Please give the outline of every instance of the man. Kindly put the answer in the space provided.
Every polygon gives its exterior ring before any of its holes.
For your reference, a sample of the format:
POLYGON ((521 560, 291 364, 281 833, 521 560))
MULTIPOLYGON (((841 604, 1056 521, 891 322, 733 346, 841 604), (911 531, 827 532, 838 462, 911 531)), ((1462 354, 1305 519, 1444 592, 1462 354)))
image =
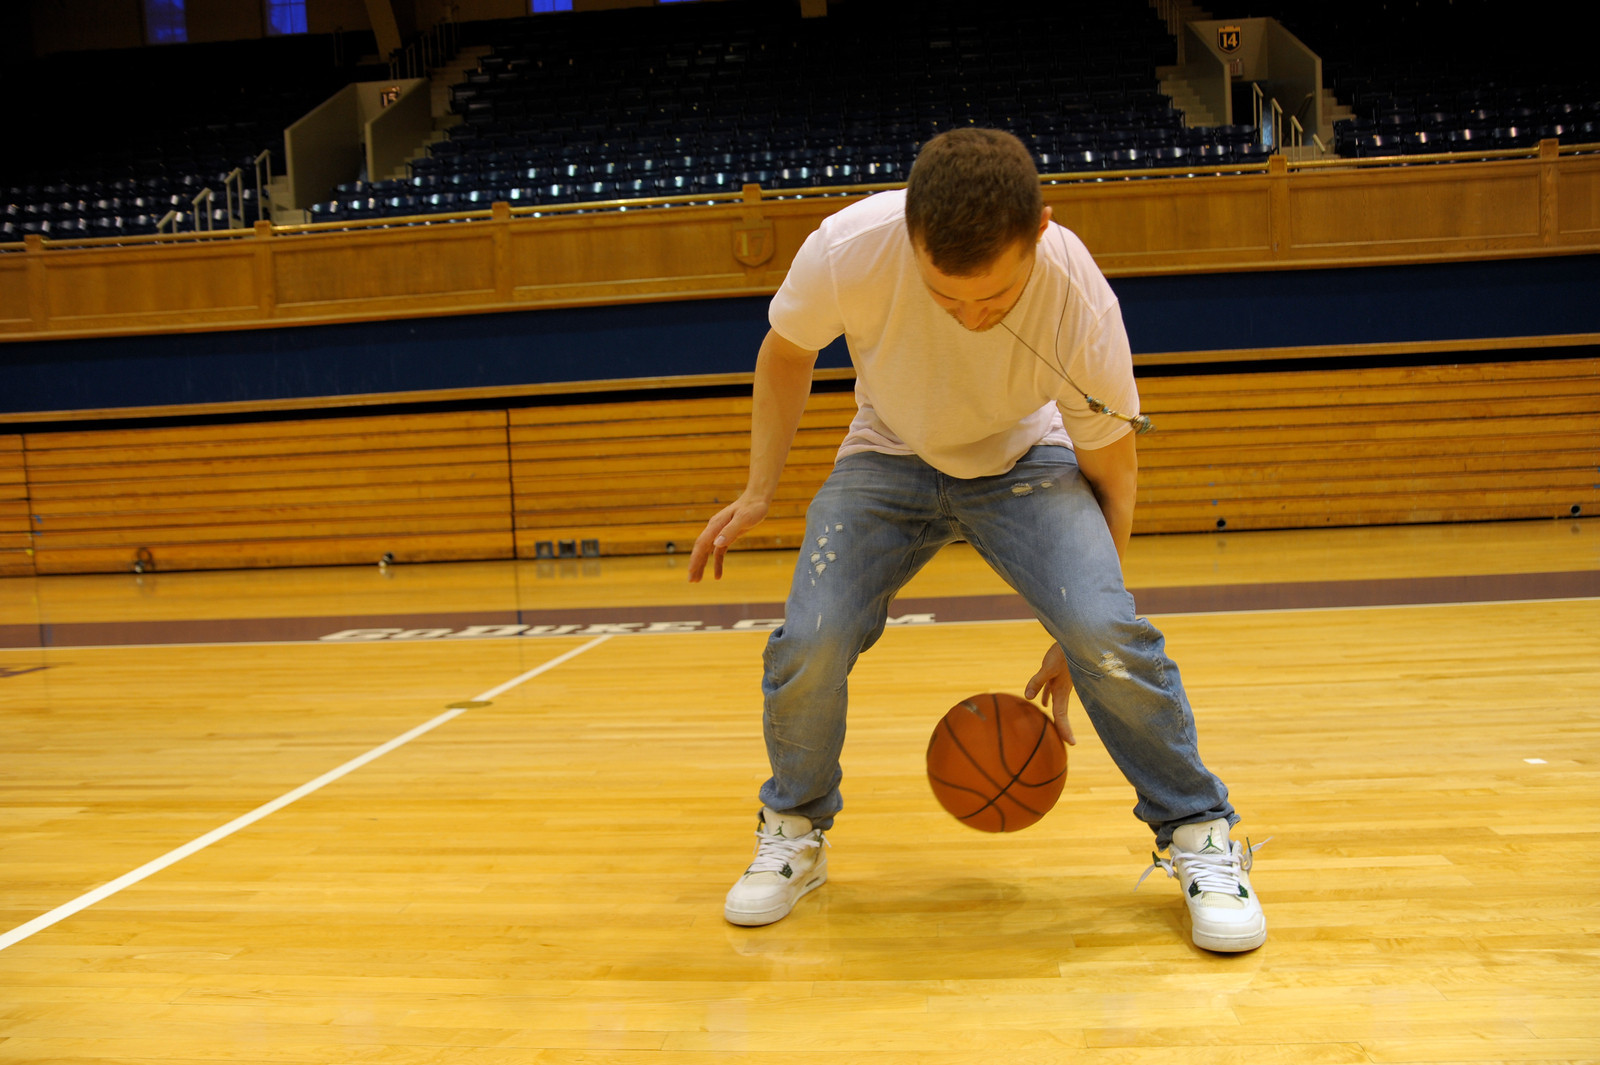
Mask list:
POLYGON ((1135 502, 1137 393, 1118 303, 1080 240, 1049 219, 1031 156, 1017 138, 997 130, 960 129, 926 143, 904 190, 874 195, 831 216, 806 240, 773 302, 755 373, 750 474, 743 494, 711 519, 692 550, 688 579, 699 581, 709 561, 719 579, 726 550, 766 516, 806 401, 818 351, 843 333, 856 371, 858 409, 830 476, 812 502, 783 625, 772 633, 765 653, 764 728, 772 776, 762 787, 756 858, 727 894, 724 916, 735 925, 761 925, 781 919, 827 876, 823 834, 839 811, 847 676, 858 655, 880 638, 893 594, 946 543, 964 539, 1028 602, 1054 640, 1024 692, 1052 706, 1057 732, 1073 743, 1066 698, 1075 687, 1107 749, 1139 795, 1135 811, 1172 855, 1155 863, 1184 885, 1195 943, 1219 951, 1250 950, 1265 941, 1265 921, 1248 880, 1249 850, 1227 837, 1236 816, 1223 785, 1199 759, 1192 714, 1160 633, 1136 614, 1120 574, 1135 502))

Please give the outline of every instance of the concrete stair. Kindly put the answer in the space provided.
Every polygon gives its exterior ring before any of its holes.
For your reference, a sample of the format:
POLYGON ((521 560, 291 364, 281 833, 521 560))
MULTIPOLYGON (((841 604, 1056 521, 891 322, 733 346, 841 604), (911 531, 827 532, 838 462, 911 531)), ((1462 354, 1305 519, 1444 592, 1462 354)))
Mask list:
MULTIPOLYGON (((451 87, 463 82, 468 74, 478 69, 480 59, 492 50, 490 46, 474 46, 461 49, 455 57, 443 66, 433 69, 429 73, 433 130, 423 142, 415 147, 408 157, 408 161, 427 155, 429 146, 447 137, 449 129, 461 123, 463 117, 450 111, 451 87)), ((409 173, 408 167, 403 164, 384 177, 393 180, 405 178, 409 173)))
MULTIPOLYGON (((1224 123, 1201 104, 1191 85, 1179 76, 1179 67, 1157 67, 1159 90, 1173 100, 1173 106, 1184 114, 1186 128, 1214 126, 1224 123)), ((1159 4, 1154 0, 1149 0, 1149 6, 1163 13, 1167 30, 1179 43, 1179 58, 1182 59, 1182 42, 1181 29, 1188 21, 1209 20, 1212 16, 1207 10, 1187 0, 1180 0, 1175 4, 1159 4)))
POLYGON ((1331 155, 1333 148, 1334 123, 1354 118, 1355 114, 1349 107, 1339 102, 1332 91, 1324 86, 1321 90, 1321 104, 1322 124, 1317 133, 1331 155))
POLYGON ((1201 102, 1191 85, 1178 75, 1178 67, 1157 67, 1158 89, 1173 101, 1173 106, 1184 114, 1185 127, 1192 128, 1220 125, 1219 121, 1201 102))
POLYGON ((272 178, 264 188, 264 197, 267 204, 270 221, 275 225, 284 225, 299 224, 309 221, 309 213, 303 210, 280 205, 287 201, 289 190, 287 175, 279 175, 272 178))
POLYGON ((468 74, 477 70, 481 59, 492 51, 491 46, 472 46, 461 49, 455 57, 443 66, 430 71, 432 102, 432 112, 436 120, 443 118, 455 119, 458 123, 460 116, 450 113, 450 88, 464 81, 468 74))

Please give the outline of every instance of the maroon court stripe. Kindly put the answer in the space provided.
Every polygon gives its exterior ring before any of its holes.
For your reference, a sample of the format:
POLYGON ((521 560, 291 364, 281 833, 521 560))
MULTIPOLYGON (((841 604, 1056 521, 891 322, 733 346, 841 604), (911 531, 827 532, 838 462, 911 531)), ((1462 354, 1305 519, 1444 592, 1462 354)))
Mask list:
MULTIPOLYGON (((495 627, 523 627, 526 635, 592 635, 605 631, 628 632, 654 625, 658 631, 716 631, 737 628, 768 628, 783 616, 781 603, 750 603, 383 615, 49 623, 37 625, 0 624, 0 648, 321 641, 332 634, 353 630, 378 630, 381 638, 411 632, 426 636, 495 634, 495 627)), ((1145 588, 1133 590, 1138 611, 1153 615, 1264 610, 1407 605, 1600 597, 1600 571, 1145 588)), ((964 622, 1032 618, 1032 613, 1018 595, 996 595, 896 599, 890 617, 913 621, 964 622)))

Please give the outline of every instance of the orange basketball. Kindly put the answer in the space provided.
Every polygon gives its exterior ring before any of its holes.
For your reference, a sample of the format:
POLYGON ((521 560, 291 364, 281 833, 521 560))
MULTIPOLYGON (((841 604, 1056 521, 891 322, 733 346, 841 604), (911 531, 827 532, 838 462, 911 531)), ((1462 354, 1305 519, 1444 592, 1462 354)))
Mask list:
POLYGON ((927 772, 931 787, 941 806, 966 825, 988 832, 1015 832, 1036 822, 1053 807, 1063 790, 1067 768, 1066 748, 1044 711, 1019 697, 1002 692, 971 696, 950 709, 935 727, 927 751, 927 772))

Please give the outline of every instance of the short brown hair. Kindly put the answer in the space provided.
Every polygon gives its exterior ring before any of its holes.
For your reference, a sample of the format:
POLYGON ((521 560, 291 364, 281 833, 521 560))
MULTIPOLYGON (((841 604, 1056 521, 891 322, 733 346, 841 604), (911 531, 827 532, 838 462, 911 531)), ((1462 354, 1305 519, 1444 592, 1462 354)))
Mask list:
POLYGON ((907 187, 906 223, 913 242, 927 252, 936 269, 958 278, 979 274, 1017 241, 1034 242, 1044 210, 1037 168, 1025 145, 1014 135, 998 129, 960 128, 937 135, 923 146, 911 170, 907 187))

